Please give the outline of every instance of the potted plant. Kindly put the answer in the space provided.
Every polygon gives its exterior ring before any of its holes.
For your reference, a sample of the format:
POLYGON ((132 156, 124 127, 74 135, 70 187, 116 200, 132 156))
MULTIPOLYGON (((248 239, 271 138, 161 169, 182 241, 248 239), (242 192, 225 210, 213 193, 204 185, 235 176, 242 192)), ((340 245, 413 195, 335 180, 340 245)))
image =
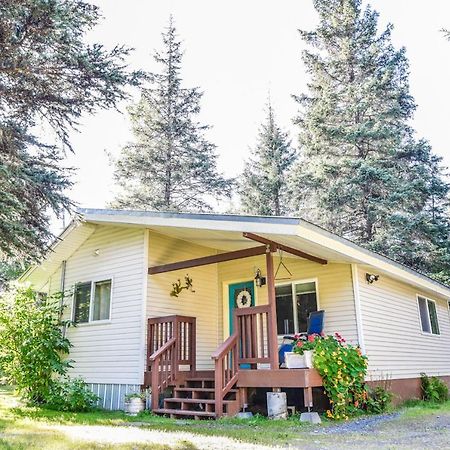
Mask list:
POLYGON ((297 338, 293 346, 293 352, 286 352, 285 354, 286 368, 313 368, 313 355, 314 349, 317 343, 317 340, 322 337, 314 333, 313 335, 310 335, 305 339, 299 336, 297 338))
POLYGON ((132 415, 136 415, 141 412, 145 410, 145 402, 146 396, 145 392, 137 392, 135 393, 127 394, 125 397, 125 413, 132 415))

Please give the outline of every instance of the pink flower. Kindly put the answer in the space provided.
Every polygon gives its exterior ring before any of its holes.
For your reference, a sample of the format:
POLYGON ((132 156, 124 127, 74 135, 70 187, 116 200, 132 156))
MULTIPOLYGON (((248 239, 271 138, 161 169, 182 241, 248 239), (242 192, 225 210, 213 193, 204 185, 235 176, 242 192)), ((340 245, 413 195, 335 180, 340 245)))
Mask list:
POLYGON ((303 346, 303 342, 302 341, 298 341, 297 343, 297 347, 301 348, 303 346))
POLYGON ((309 335, 308 337, 308 341, 310 342, 314 342, 315 338, 315 336, 313 335, 309 335))

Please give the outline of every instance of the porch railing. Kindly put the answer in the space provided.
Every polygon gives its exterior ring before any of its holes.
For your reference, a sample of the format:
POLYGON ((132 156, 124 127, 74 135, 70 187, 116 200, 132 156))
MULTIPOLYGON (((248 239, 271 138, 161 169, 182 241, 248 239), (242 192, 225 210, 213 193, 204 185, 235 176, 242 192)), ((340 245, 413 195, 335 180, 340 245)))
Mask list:
POLYGON ((269 305, 262 305, 260 306, 236 309, 234 311, 234 328, 237 332, 239 353, 238 354, 238 364, 248 364, 255 365, 259 363, 271 363, 271 346, 269 337, 270 331, 270 323, 269 319, 270 309, 269 305))
POLYGON ((196 362, 196 319, 192 317, 174 315, 164 317, 148 318, 147 356, 147 371, 150 372, 152 393, 152 409, 158 408, 160 394, 171 384, 176 380, 181 366, 187 366, 187 370, 191 371, 195 370, 196 362))
POLYGON ((223 414, 223 402, 225 397, 238 380, 238 334, 234 333, 213 353, 212 358, 215 362, 215 411, 216 417, 221 417, 223 414))

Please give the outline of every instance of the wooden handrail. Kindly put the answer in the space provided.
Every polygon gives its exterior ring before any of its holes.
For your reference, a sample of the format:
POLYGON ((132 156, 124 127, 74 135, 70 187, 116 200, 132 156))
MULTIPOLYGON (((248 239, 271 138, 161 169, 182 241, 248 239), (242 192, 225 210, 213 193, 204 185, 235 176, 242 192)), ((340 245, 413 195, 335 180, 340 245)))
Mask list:
POLYGON ((229 351, 230 346, 237 341, 238 337, 237 333, 234 333, 226 339, 216 350, 211 356, 212 359, 216 360, 222 357, 228 351, 229 351))
POLYGON ((271 363, 271 357, 273 352, 277 352, 277 348, 274 348, 270 338, 270 318, 271 310, 270 305, 261 305, 259 306, 234 309, 233 313, 234 327, 238 336, 238 360, 239 364, 251 364, 255 369, 257 364, 262 364, 271 363))
POLYGON ((176 343, 176 338, 174 337, 168 341, 161 347, 148 358, 149 362, 152 362, 156 360, 161 355, 170 347, 176 343))
POLYGON ((148 318, 148 325, 147 348, 147 369, 150 375, 150 383, 152 390, 152 409, 157 409, 160 395, 168 386, 175 383, 179 374, 180 366, 188 366, 188 370, 192 372, 196 370, 196 320, 194 317, 171 315, 171 316, 148 318))
POLYGON ((239 374, 238 369, 238 334, 234 333, 216 350, 212 356, 215 362, 215 411, 216 417, 221 417, 223 414, 223 402, 225 397, 237 382, 239 374))
POLYGON ((260 306, 255 306, 243 308, 235 308, 232 312, 238 316, 240 316, 252 314, 256 314, 267 313, 271 310, 269 305, 258 305, 260 306))

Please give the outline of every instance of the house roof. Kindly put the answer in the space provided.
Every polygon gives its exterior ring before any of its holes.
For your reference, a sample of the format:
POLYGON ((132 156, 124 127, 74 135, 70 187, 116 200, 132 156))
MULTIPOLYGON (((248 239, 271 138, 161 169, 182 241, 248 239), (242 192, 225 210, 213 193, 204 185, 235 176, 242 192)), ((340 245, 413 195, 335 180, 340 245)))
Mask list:
POLYGON ((330 262, 363 264, 380 273, 389 275, 432 293, 450 298, 450 287, 436 281, 419 272, 379 254, 375 253, 309 222, 297 217, 250 216, 246 215, 183 213, 125 210, 95 209, 80 209, 77 213, 78 217, 61 235, 47 258, 39 265, 32 268, 20 278, 32 281, 45 274, 51 275, 63 260, 68 258, 94 231, 95 225, 106 224, 117 226, 149 228, 159 233, 222 251, 229 251, 252 247, 257 243, 243 237, 242 232, 254 233, 285 245, 293 247, 318 257, 326 259, 330 262))

